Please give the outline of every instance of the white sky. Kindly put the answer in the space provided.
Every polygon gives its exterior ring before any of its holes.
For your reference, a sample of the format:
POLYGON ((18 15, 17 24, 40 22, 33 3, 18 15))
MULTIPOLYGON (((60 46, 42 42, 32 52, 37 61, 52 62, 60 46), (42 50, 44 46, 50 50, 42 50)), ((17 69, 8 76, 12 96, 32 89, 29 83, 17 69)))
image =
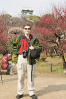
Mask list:
POLYGON ((40 15, 51 12, 53 6, 58 6, 56 7, 60 6, 64 7, 66 2, 66 0, 0 0, 0 13, 4 12, 2 13, 8 13, 12 15, 13 16, 18 16, 20 13, 22 9, 30 9, 34 10, 34 15, 40 15))

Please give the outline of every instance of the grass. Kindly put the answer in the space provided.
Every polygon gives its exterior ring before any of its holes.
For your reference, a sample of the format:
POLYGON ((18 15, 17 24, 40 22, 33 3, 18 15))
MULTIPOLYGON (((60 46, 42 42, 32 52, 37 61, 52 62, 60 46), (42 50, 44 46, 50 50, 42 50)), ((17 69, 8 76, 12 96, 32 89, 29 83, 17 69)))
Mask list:
MULTIPOLYGON (((38 63, 35 65, 37 65, 36 70, 36 72, 43 73, 49 73, 56 74, 61 73, 59 74, 64 74, 64 72, 65 69, 66 72, 65 68, 64 70, 63 69, 63 65, 61 57, 57 56, 56 56, 52 58, 51 57, 47 57, 45 61, 40 60, 36 62, 38 63), (50 70, 51 66, 50 65, 52 64, 52 71, 51 73, 51 68, 50 70)), ((0 55, 0 61, 2 56, 3 55, 0 55)), ((66 57, 66 56, 65 55, 65 57, 66 57)))
POLYGON ((37 61, 37 64, 36 71, 40 73, 54 73, 58 73, 63 74, 64 70, 63 71, 63 66, 62 59, 60 57, 56 56, 52 58, 50 57, 49 57, 44 61, 39 60, 41 61, 37 61), (52 72, 51 71, 51 63, 52 65, 52 72))

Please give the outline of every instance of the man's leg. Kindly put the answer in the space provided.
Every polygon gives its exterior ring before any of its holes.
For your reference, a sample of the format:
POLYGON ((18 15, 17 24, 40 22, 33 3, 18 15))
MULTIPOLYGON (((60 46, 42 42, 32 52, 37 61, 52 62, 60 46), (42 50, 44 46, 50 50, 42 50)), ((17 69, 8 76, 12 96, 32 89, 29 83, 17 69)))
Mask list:
POLYGON ((27 68, 27 76, 28 80, 27 87, 28 85, 29 96, 31 96, 35 94, 34 89, 35 91, 34 82, 34 75, 35 69, 35 65, 29 65, 28 63, 27 68))
POLYGON ((22 56, 19 56, 18 59, 17 67, 18 79, 17 94, 22 95, 24 92, 24 65, 22 63, 22 56))
POLYGON ((19 55, 18 58, 17 68, 18 76, 18 83, 17 94, 22 95, 23 95, 24 91, 24 77, 25 71, 27 64, 27 58, 23 58, 23 55, 19 55))

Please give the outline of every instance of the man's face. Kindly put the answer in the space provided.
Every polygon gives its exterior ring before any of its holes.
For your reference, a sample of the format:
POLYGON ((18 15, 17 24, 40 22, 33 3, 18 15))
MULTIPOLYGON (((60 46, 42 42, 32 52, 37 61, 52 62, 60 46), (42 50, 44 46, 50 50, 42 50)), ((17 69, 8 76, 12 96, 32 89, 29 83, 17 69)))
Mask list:
POLYGON ((30 34, 31 28, 31 27, 27 25, 27 26, 24 27, 24 31, 25 35, 26 35, 30 34))

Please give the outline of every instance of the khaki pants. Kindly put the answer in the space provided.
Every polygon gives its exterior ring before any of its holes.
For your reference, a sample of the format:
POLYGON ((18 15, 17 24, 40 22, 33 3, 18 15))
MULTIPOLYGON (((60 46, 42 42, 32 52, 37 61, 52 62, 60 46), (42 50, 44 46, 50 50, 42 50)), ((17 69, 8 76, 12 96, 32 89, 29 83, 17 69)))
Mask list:
POLYGON ((17 94, 21 94, 20 95, 24 93, 24 79, 25 71, 27 71, 27 85, 29 93, 29 96, 33 96, 31 95, 35 94, 34 91, 35 90, 34 83, 34 72, 36 64, 35 66, 35 64, 33 65, 28 64, 27 58, 23 58, 23 55, 19 55, 18 58, 17 66, 18 78, 18 83, 17 94))

